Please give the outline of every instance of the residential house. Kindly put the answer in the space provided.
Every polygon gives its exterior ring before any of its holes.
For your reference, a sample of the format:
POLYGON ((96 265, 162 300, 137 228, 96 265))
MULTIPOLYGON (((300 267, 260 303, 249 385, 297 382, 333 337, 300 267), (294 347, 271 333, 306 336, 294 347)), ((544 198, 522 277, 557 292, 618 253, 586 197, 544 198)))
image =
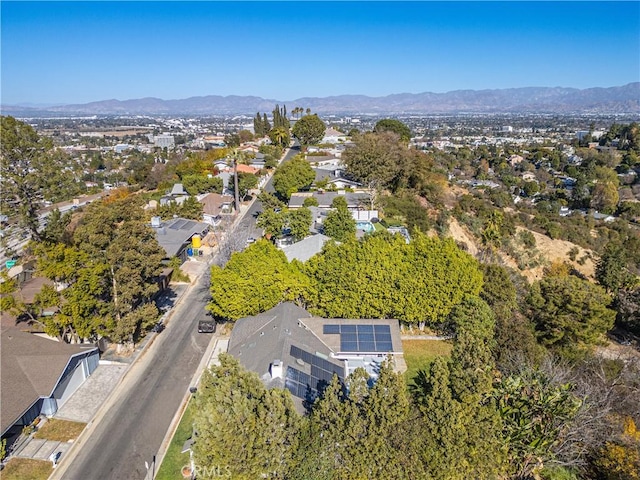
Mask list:
POLYGON ((39 337, 16 328, 7 328, 2 330, 1 339, 2 347, 0 357, 2 375, 0 381, 0 412, 2 437, 10 440, 20 434, 23 427, 30 424, 40 415, 53 415, 97 368, 99 360, 99 350, 94 344, 67 344, 39 337))
POLYGON ((156 233, 156 239, 165 251, 165 259, 172 259, 174 256, 180 258, 183 263, 189 255, 189 251, 192 247, 192 239, 196 235, 203 239, 209 231, 210 225, 206 223, 182 218, 176 218, 163 222, 159 221, 159 217, 154 217, 151 225, 154 229, 156 233))
POLYGON ((230 195, 222 195, 215 193, 208 193, 198 200, 203 206, 203 221, 213 226, 218 225, 225 216, 233 215, 234 211, 234 198, 230 195))
POLYGON ((325 131, 324 136, 321 143, 333 143, 333 144, 346 141, 347 139, 347 135, 335 129, 328 127, 325 131))
POLYGON ((370 207, 371 201, 371 195, 367 192, 346 192, 342 191, 334 192, 317 192, 311 192, 293 193, 289 201, 288 208, 293 209, 302 208, 305 198, 312 197, 317 200, 319 208, 328 209, 332 207, 333 199, 339 196, 343 197, 347 203, 347 207, 351 210, 366 210, 370 207))
POLYGON ((182 204, 189 196, 181 183, 176 183, 168 193, 160 198, 160 206, 166 205, 171 202, 175 202, 178 204, 182 204))
POLYGON ((342 160, 332 155, 307 155, 305 158, 306 161, 314 167, 321 168, 342 167, 342 160))
POLYGON ((342 168, 333 167, 331 168, 316 168, 315 171, 316 174, 315 183, 326 181, 327 187, 334 187, 337 189, 353 188, 362 187, 361 183, 349 179, 344 176, 344 172, 342 168))
POLYGON ((331 240, 331 238, 322 234, 318 234, 309 236, 293 244, 282 247, 282 250, 285 254, 289 263, 295 259, 301 262, 305 262, 312 257, 321 252, 323 247, 326 242, 331 240))
POLYGON ((236 322, 231 334, 228 351, 247 369, 257 373, 267 388, 286 388, 291 392, 297 409, 303 413, 336 375, 342 382, 357 368, 363 368, 375 382, 380 363, 390 356, 396 371, 406 371, 398 321, 390 319, 329 319, 314 317, 305 310, 288 301, 258 315, 242 318, 236 322))

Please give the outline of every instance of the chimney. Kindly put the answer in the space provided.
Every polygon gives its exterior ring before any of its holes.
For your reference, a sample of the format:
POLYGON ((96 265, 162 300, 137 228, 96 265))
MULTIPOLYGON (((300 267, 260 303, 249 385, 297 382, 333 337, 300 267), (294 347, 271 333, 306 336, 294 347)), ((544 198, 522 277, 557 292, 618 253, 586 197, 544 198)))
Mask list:
POLYGON ((282 378, 283 376, 283 368, 282 364, 280 360, 274 360, 272 364, 271 365, 271 377, 272 379, 277 378, 282 378))

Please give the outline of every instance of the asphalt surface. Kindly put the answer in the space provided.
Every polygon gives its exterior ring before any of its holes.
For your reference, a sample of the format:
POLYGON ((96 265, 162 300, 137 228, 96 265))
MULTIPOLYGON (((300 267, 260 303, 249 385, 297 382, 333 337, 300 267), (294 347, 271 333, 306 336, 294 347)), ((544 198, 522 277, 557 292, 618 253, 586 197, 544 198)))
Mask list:
POLYGON ((110 400, 111 404, 107 412, 95 425, 91 434, 86 440, 64 473, 62 478, 72 480, 130 480, 143 479, 147 473, 145 462, 150 462, 158 451, 174 415, 177 411, 211 339, 211 334, 197 334, 197 321, 206 317, 204 307, 209 299, 209 272, 203 275, 177 306, 166 329, 156 337, 154 342, 138 360, 110 400))
MULTIPOLYGON (((257 239, 261 238, 264 232, 256 226, 257 217, 263 208, 260 200, 256 200, 247 212, 242 220, 238 225, 236 230, 238 234, 257 239)), ((296 142, 292 148, 287 153, 281 162, 281 164, 289 160, 296 155, 300 153, 300 148, 298 143, 296 142)), ((274 192, 273 183, 273 175, 264 186, 263 190, 272 193, 274 192)))

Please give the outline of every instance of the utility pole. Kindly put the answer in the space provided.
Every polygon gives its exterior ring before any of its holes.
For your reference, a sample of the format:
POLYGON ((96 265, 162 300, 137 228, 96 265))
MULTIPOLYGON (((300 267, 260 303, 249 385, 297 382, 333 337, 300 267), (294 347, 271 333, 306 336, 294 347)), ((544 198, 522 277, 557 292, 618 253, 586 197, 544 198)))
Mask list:
POLYGON ((240 210, 239 192, 238 183, 237 160, 237 150, 234 150, 233 156, 234 174, 234 191, 235 211, 235 215, 238 215, 240 210))

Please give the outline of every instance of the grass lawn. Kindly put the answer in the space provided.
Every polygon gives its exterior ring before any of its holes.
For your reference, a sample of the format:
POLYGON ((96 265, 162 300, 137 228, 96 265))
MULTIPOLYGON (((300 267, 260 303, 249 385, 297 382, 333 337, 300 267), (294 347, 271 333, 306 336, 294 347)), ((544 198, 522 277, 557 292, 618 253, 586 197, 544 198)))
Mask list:
POLYGON ((431 362, 438 356, 451 354, 452 345, 449 341, 435 340, 428 340, 420 339, 418 340, 402 340, 405 361, 407 365, 407 369, 405 376, 407 383, 412 383, 413 379, 419 370, 428 369, 431 362))
POLYGON ((181 472, 182 467, 189 464, 189 453, 181 453, 182 447, 186 440, 190 438, 192 434, 193 410, 191 401, 189 402, 169 446, 165 456, 156 476, 156 480, 178 480, 184 478, 181 472))
POLYGON ((77 439, 80 434, 84 429, 86 425, 85 423, 56 419, 50 419, 33 435, 37 438, 65 442, 77 439))
POLYGON ((47 461, 19 458, 12 458, 7 463, 5 467, 0 474, 0 477, 4 480, 47 480, 53 470, 51 462, 47 461))

